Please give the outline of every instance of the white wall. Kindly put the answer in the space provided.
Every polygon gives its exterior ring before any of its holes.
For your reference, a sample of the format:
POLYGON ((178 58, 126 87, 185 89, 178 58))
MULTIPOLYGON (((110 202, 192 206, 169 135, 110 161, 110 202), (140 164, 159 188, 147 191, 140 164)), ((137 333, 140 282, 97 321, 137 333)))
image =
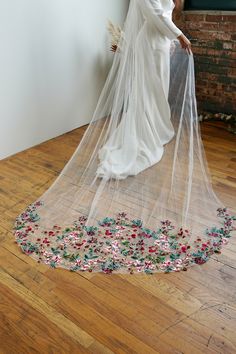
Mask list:
POLYGON ((83 125, 90 120, 109 68, 111 64, 112 55, 109 51, 109 38, 106 28, 108 18, 117 23, 123 24, 128 6, 128 0, 0 0, 0 159, 18 152, 83 125))

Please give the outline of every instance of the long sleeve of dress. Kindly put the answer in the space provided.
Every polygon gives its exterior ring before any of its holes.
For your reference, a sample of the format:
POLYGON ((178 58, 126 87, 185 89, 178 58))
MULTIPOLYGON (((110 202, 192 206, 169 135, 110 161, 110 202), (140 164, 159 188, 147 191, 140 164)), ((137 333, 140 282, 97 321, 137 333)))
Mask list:
POLYGON ((145 7, 145 11, 148 16, 149 17, 150 17, 153 22, 163 35, 167 36, 170 39, 175 39, 180 35, 182 34, 182 31, 176 26, 168 15, 168 13, 164 11, 160 0, 141 0, 141 1, 145 7))

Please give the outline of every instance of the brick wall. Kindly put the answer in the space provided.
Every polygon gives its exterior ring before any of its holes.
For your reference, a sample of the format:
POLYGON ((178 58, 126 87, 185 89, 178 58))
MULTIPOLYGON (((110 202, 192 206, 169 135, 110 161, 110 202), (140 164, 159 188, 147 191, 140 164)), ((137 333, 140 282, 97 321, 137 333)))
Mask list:
POLYGON ((193 52, 195 57, 196 89, 198 105, 199 109, 213 112, 236 113, 236 91, 235 87, 236 79, 236 12, 197 11, 185 11, 180 15, 174 14, 174 21, 192 42, 193 52))

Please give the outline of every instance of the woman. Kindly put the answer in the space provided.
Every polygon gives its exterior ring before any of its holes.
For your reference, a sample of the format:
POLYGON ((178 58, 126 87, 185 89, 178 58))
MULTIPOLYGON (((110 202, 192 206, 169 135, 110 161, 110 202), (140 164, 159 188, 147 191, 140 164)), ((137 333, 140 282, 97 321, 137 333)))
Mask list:
POLYGON ((170 55, 170 50, 171 40, 178 38, 182 47, 191 53, 191 43, 175 25, 172 21, 172 11, 175 6, 172 0, 138 0, 136 5, 141 14, 145 19, 144 25, 140 31, 144 33, 151 45, 156 66, 156 83, 159 83, 156 89, 156 95, 155 100, 157 109, 152 112, 140 112, 135 116, 147 116, 142 120, 143 125, 138 129, 131 115, 127 114, 126 118, 122 120, 99 153, 100 163, 97 173, 100 177, 110 177, 122 179, 130 175, 135 175, 139 173, 143 170, 160 161, 164 152, 164 145, 170 141, 174 135, 174 129, 171 123, 171 115, 168 100, 169 87, 170 55), (129 130, 135 131, 136 133, 132 140, 132 148, 130 141, 130 133, 127 137, 126 141, 123 140, 125 136, 124 132, 129 124, 129 130), (131 122, 128 122, 130 117, 131 122), (149 121, 149 126, 146 122, 149 121))
POLYGON ((215 195, 210 181, 200 135, 195 95, 194 66, 190 43, 172 21, 171 16, 174 5, 171 0, 131 0, 129 9, 122 36, 115 54, 113 64, 102 92, 92 120, 81 142, 68 163, 50 188, 35 202, 30 205, 16 220, 14 232, 17 242, 25 253, 42 262, 55 267, 62 267, 73 271, 134 272, 154 273, 185 270, 190 266, 204 263, 227 242, 234 228, 233 219, 215 195))

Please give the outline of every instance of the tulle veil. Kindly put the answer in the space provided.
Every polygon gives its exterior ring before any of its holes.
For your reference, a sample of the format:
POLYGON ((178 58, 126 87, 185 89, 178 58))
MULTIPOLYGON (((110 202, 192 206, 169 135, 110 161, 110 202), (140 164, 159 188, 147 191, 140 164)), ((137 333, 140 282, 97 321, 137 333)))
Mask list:
POLYGON ((171 113, 171 120, 175 133, 173 138, 165 144, 163 156, 158 163, 154 163, 140 172, 136 171, 131 175, 99 174, 104 148, 115 135, 119 127, 120 152, 128 166, 132 166, 133 160, 146 137, 145 125, 150 124, 149 117, 161 112, 155 101, 155 95, 161 88, 156 75, 155 55, 147 37, 145 21, 136 0, 131 0, 129 10, 123 30, 123 34, 114 57, 113 63, 90 124, 75 152, 50 188, 39 198, 31 203, 16 219, 14 229, 16 239, 23 252, 37 260, 53 267, 60 267, 75 271, 96 271, 125 273, 142 272, 148 273, 186 270, 188 266, 205 263, 213 253, 219 252, 223 244, 227 243, 233 229, 233 218, 213 191, 200 134, 195 93, 194 57, 181 48, 178 40, 172 40, 170 51, 170 75, 169 102, 171 113))

